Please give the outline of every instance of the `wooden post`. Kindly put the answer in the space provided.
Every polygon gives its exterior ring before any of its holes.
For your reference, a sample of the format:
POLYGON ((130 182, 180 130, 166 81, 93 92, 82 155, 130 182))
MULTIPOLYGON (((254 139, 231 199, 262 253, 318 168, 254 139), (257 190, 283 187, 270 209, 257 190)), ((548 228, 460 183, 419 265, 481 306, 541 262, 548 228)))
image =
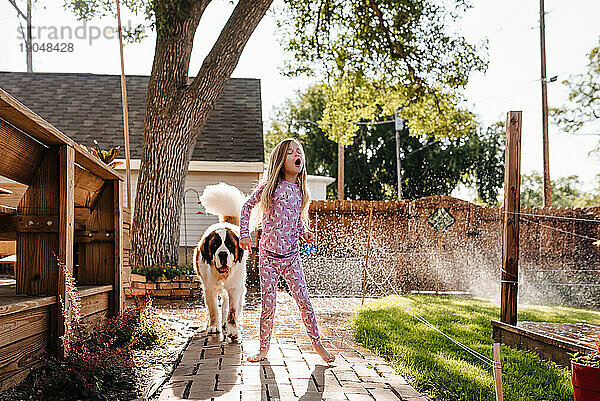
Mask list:
POLYGON ((506 133, 504 200, 503 231, 503 245, 501 285, 501 321, 516 326, 517 320, 518 261, 519 251, 520 174, 522 111, 512 111, 507 114, 506 133))
POLYGON ((110 308, 112 316, 120 315, 124 309, 123 284, 123 262, 122 258, 123 252, 123 206, 122 197, 123 193, 121 183, 118 179, 113 182, 114 191, 113 195, 114 201, 114 252, 115 256, 114 263, 114 271, 113 292, 114 296, 113 303, 110 308))
POLYGON ((364 300, 366 287, 367 275, 368 262, 370 247, 371 232, 372 224, 372 220, 373 206, 372 201, 369 210, 368 229, 367 246, 365 258, 364 271, 362 287, 362 292, 361 305, 364 305, 364 300))
POLYGON ((551 207, 552 203, 551 188, 551 183, 549 169, 549 155, 548 132, 548 116, 547 93, 546 64, 545 39, 545 23, 544 0, 540 0, 540 31, 541 53, 541 75, 542 97, 542 115, 543 119, 542 124, 543 132, 543 207, 551 207))
POLYGON ((496 397, 496 401, 503 401, 502 377, 501 363, 500 354, 500 343, 493 343, 494 361, 495 362, 494 367, 495 391, 496 397))
MULTIPOLYGON (((58 239, 59 243, 58 256, 62 264, 63 262, 72 274, 73 272, 74 213, 74 188, 75 152, 73 147, 66 145, 61 145, 59 152, 59 169, 60 173, 59 186, 59 216, 58 239)), ((56 338, 59 342, 56 349, 58 358, 61 359, 65 357, 65 351, 62 343, 59 338, 65 334, 65 325, 70 324, 71 314, 71 309, 66 291, 66 278, 62 269, 58 269, 58 296, 63 299, 64 306, 67 316, 66 320, 60 310, 60 305, 57 305, 58 311, 57 316, 58 320, 56 338)))
POLYGON ((338 200, 342 200, 345 198, 344 193, 344 147, 341 142, 338 142, 338 200))
POLYGON ((118 31, 120 50, 121 74, 122 104, 123 113, 124 133, 126 160, 126 175, 127 197, 127 208, 131 210, 131 186, 130 163, 130 149, 129 138, 128 115, 127 101, 126 82, 124 67, 123 44, 119 0, 116 0, 116 4, 118 24, 118 31))

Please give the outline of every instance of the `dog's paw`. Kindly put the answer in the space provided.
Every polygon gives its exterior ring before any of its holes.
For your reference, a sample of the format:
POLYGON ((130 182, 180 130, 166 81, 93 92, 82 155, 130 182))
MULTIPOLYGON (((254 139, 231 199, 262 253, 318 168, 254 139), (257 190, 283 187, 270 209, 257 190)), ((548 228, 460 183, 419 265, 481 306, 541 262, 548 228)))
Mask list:
POLYGON ((228 339, 232 342, 237 342, 240 333, 237 327, 233 325, 229 324, 227 325, 226 334, 228 339))
POLYGON ((221 331, 218 326, 219 325, 211 325, 207 327, 207 333, 210 334, 217 334, 221 333, 221 331))

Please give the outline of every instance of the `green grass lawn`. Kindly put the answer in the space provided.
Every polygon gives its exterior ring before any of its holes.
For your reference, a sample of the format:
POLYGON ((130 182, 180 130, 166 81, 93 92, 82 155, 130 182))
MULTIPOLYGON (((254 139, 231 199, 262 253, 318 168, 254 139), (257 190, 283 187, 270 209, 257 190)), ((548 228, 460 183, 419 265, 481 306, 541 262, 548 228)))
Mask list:
MULTIPOLYGON (((401 297, 391 296, 365 304, 349 323, 357 340, 376 353, 386 358, 394 369, 419 391, 431 399, 448 401, 469 400, 495 400, 492 369, 454 344, 432 329, 409 315, 402 306, 408 305, 448 335, 493 360, 491 319, 499 319, 499 306, 478 298, 441 297, 422 295, 409 295, 401 297)), ((548 401, 552 400, 573 401, 573 393, 568 370, 550 362, 543 361, 533 353, 501 346, 503 370, 504 399, 512 401, 548 401)), ((600 324, 600 312, 565 307, 531 306, 519 310, 518 320, 522 321, 581 322, 600 324)))

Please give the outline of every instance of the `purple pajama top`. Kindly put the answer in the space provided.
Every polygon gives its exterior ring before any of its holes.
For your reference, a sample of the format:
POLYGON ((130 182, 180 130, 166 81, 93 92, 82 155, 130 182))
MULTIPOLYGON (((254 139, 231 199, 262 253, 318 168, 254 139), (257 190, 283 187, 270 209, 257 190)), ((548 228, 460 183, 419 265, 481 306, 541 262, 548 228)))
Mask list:
MULTIPOLYGON (((262 219, 262 233, 259 246, 261 250, 265 250, 275 254, 285 256, 299 252, 299 236, 303 235, 306 231, 301 219, 300 212, 302 200, 302 196, 298 184, 289 182, 285 180, 280 180, 277 184, 273 196, 272 208, 269 213, 264 215, 262 219)), ((240 219, 240 238, 250 237, 249 232, 249 217, 252 209, 260 200, 263 187, 261 186, 253 193, 242 207, 240 219)))

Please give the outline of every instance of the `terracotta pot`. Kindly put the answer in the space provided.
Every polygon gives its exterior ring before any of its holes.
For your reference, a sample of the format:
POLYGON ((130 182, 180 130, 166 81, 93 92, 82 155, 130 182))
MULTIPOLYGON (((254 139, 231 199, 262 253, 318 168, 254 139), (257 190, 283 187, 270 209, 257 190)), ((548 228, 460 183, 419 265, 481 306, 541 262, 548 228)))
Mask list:
POLYGON ((572 361, 571 365, 572 367, 572 372, 571 374, 575 401, 600 401, 600 368, 583 365, 572 361))

